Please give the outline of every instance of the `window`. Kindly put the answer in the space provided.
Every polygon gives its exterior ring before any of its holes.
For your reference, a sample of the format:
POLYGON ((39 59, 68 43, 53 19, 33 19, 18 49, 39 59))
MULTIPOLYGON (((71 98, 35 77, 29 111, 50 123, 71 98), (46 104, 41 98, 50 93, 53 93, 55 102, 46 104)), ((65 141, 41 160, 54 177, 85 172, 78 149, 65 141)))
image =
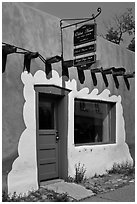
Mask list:
POLYGON ((98 101, 96 100, 92 101, 80 99, 75 99, 74 116, 74 141, 75 145, 84 144, 95 143, 93 144, 104 143, 114 143, 115 141, 116 118, 116 112, 115 103, 110 102, 98 101))
POLYGON ((41 130, 46 129, 54 129, 54 102, 48 100, 46 94, 44 93, 39 93, 39 128, 40 130, 43 129, 41 130))

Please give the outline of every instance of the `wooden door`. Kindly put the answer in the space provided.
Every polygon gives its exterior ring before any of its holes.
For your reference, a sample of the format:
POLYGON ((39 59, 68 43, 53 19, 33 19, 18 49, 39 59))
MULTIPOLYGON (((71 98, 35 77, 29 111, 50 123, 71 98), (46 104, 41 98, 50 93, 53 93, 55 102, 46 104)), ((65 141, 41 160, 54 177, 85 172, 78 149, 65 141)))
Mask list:
POLYGON ((38 114, 37 121, 37 146, 37 150, 38 170, 39 182, 50 179, 58 178, 59 173, 58 170, 58 140, 57 121, 57 100, 44 93, 38 93, 38 101, 37 116, 38 114))

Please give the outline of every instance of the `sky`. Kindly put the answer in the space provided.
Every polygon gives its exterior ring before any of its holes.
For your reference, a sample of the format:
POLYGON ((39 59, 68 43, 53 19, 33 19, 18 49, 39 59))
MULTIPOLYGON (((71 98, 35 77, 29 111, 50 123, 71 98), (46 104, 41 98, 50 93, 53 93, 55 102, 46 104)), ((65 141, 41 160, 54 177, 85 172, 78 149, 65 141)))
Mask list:
POLYGON ((93 14, 91 13, 96 13, 97 8, 100 7, 102 8, 102 13, 100 18, 109 19, 107 18, 113 15, 113 14, 122 12, 126 10, 126 8, 133 8, 134 10, 135 3, 133 2, 91 2, 93 1, 87 2, 83 2, 79 1, 81 2, 28 2, 26 3, 33 7, 34 7, 43 11, 51 14, 56 16, 60 18, 70 18, 89 17, 93 14))
MULTIPOLYGON (((55 16, 61 19, 68 18, 74 18, 91 17, 93 13, 94 14, 97 14, 97 8, 100 7, 101 7, 102 11, 100 15, 98 16, 96 20, 98 27, 98 35, 104 34, 106 29, 104 24, 105 22, 105 24, 109 22, 116 13, 117 15, 124 12, 128 8, 132 8, 134 18, 135 16, 135 2, 129 2, 131 1, 125 2, 117 2, 94 2, 90 1, 86 2, 75 2, 71 1, 73 2, 24 2, 30 6, 50 14, 55 16)), ((126 36, 123 43, 126 45, 129 44, 130 41, 132 37, 128 38, 130 37, 126 36)))

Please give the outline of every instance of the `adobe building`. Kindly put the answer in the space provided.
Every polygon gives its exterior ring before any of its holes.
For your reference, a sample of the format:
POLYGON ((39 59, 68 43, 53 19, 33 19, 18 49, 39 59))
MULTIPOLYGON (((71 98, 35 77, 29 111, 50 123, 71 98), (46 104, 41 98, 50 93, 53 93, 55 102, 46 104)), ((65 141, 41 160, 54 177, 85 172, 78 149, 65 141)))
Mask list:
POLYGON ((113 167, 114 163, 122 164, 127 162, 132 165, 134 161, 135 131, 135 98, 134 77, 135 65, 134 52, 128 50, 99 37, 95 40, 96 48, 94 51, 96 58, 95 62, 83 71, 80 64, 68 66, 63 65, 64 61, 74 63, 74 52, 82 52, 75 47, 73 43, 75 26, 66 29, 62 29, 62 40, 61 36, 60 19, 40 11, 27 6, 22 3, 4 2, 2 5, 2 30, 3 34, 2 39, 5 44, 3 44, 3 53, 6 53, 5 49, 12 48, 14 52, 4 56, 3 61, 6 65, 2 75, 2 149, 3 189, 8 190, 8 193, 24 193, 32 189, 36 191, 42 181, 57 178, 66 178, 70 176, 74 177, 75 173, 75 165, 83 165, 86 169, 86 177, 90 177, 96 174, 103 174, 113 167), (62 41, 64 54, 63 59, 65 61, 60 60, 62 52, 62 41), (23 48, 29 50, 20 50, 18 48, 23 48), (14 45, 9 48, 7 44, 14 45))

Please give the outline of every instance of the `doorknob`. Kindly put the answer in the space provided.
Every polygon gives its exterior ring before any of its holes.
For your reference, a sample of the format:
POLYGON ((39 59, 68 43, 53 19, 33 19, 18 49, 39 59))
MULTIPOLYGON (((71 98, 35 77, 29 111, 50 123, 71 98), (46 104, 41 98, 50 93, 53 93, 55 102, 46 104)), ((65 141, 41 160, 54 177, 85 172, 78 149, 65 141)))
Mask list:
POLYGON ((57 142, 59 139, 59 137, 57 135, 56 138, 57 142))
POLYGON ((60 140, 59 139, 59 136, 57 131, 56 133, 56 141, 60 140))

